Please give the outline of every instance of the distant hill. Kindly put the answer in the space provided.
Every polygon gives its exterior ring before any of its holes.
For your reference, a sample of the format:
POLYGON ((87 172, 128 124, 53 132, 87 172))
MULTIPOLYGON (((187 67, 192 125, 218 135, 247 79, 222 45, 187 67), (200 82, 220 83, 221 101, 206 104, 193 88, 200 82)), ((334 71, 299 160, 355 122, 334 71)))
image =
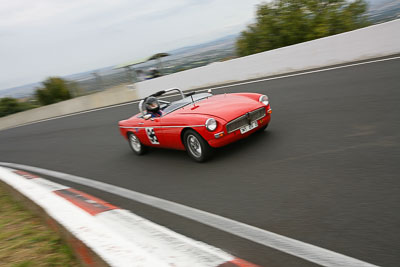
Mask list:
POLYGON ((177 55, 181 54, 188 53, 212 46, 229 43, 233 43, 239 35, 240 34, 232 34, 234 35, 229 35, 212 41, 196 45, 180 48, 173 50, 167 52, 172 55, 177 55))
MULTIPOLYGON (((173 60, 178 58, 185 57, 196 54, 203 53, 208 51, 219 47, 223 47, 234 43, 238 35, 230 35, 208 42, 207 42, 196 45, 184 47, 173 50, 166 52, 171 55, 167 60, 173 60)), ((36 82, 38 83, 34 83, 16 87, 5 89, 0 90, 0 98, 4 97, 8 97, 21 98, 28 97, 33 95, 36 88, 41 86, 41 82, 36 82)), ((84 72, 63 76, 62 78, 78 82, 86 80, 93 79, 93 73, 97 73, 101 76, 103 75, 107 75, 118 72, 120 72, 123 70, 113 70, 113 66, 105 67, 84 72)), ((155 62, 149 62, 142 65, 147 66, 151 66, 155 64, 155 62)))
MULTIPOLYGON (((230 35, 208 42, 202 43, 197 45, 189 46, 167 51, 171 56, 167 57, 164 63, 173 62, 185 58, 193 57, 193 55, 205 54, 217 49, 221 50, 227 48, 234 49, 234 44, 239 34, 233 34, 235 35, 230 35)), ((367 14, 370 20, 375 24, 384 22, 398 18, 400 18, 400 0, 366 0, 369 4, 369 9, 367 14)), ((35 89, 41 85, 41 82, 39 82, 16 87, 0 90, 0 98, 5 97, 9 97, 22 98, 33 95, 35 89)), ((113 70, 113 66, 106 67, 79 73, 63 76, 66 80, 81 81, 93 79, 93 73, 96 73, 100 75, 109 75, 122 70, 113 70)), ((148 62, 143 64, 144 67, 148 67, 154 65, 154 62, 148 62)))
POLYGON ((395 19, 400 18, 400 0, 369 0, 369 5, 370 3, 368 14, 369 19, 374 23, 380 23, 388 21, 395 19))
POLYGON ((370 7, 374 7, 379 6, 385 4, 389 2, 393 2, 393 0, 367 0, 367 1, 370 5, 370 7))
POLYGON ((28 84, 21 86, 11 88, 0 90, 0 98, 6 97, 21 98, 27 97, 32 95, 34 93, 34 89, 40 86, 42 84, 40 83, 30 83, 32 84, 28 84))

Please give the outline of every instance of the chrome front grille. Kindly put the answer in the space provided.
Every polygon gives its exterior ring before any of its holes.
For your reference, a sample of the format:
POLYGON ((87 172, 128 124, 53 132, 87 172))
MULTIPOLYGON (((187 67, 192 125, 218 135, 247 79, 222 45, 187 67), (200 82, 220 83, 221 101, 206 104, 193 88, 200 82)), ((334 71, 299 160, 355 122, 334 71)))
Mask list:
POLYGON ((248 113, 249 115, 246 114, 239 117, 229 122, 226 126, 227 132, 230 133, 244 126, 249 124, 251 122, 262 118, 266 115, 266 111, 264 107, 255 110, 248 113))

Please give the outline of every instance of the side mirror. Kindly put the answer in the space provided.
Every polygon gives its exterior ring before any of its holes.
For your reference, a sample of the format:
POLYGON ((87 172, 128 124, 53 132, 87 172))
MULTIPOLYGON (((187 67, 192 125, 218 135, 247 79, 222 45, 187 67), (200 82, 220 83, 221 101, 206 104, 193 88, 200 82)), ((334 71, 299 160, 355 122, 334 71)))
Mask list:
POLYGON ((147 120, 151 118, 151 114, 147 114, 142 117, 146 120, 147 120))

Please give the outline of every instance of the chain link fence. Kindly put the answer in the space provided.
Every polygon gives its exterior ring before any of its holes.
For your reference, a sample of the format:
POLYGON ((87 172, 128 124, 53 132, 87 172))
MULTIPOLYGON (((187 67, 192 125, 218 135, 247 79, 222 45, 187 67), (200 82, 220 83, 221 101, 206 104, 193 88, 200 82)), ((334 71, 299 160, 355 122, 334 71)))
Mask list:
POLYGON ((134 83, 138 81, 137 75, 136 75, 134 70, 130 69, 118 69, 114 70, 98 71, 86 74, 81 77, 73 78, 68 79, 68 83, 70 90, 74 97, 78 96, 85 95, 121 86, 126 86, 130 84, 134 83))
POLYGON ((207 65, 214 62, 227 60, 236 57, 235 47, 234 45, 235 39, 233 38, 226 40, 200 47, 187 49, 165 57, 161 60, 152 60, 142 63, 128 66, 116 69, 112 68, 105 68, 85 73, 74 75, 67 78, 70 90, 74 97, 85 95, 100 91, 111 89, 116 87, 127 86, 144 80, 151 79, 190 69, 207 65))

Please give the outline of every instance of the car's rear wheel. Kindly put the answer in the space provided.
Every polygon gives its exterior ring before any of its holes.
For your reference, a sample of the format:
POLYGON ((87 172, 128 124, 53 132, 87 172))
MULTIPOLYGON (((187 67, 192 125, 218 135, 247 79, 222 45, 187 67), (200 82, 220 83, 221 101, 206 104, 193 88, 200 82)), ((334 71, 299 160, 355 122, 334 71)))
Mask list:
POLYGON ((206 141, 196 132, 192 130, 187 130, 184 134, 184 144, 187 152, 191 158, 198 162, 203 162, 210 158, 212 154, 212 149, 206 141))
POLYGON ((146 151, 146 147, 142 144, 137 136, 133 133, 130 133, 129 132, 128 137, 129 144, 133 152, 138 155, 143 155, 146 151))

